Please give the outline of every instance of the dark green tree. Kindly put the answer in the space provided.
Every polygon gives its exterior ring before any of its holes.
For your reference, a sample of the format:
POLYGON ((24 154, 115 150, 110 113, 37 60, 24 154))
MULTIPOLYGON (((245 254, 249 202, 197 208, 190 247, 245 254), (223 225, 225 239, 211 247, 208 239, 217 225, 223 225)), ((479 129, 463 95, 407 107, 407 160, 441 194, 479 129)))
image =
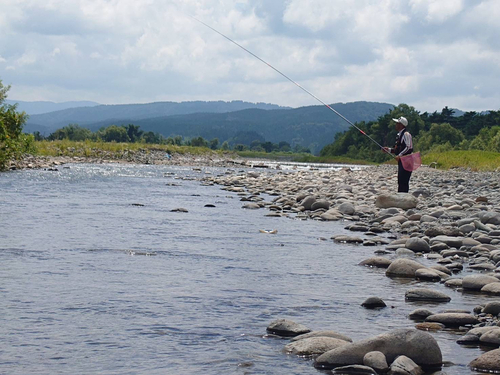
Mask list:
POLYGON ((17 112, 17 105, 9 105, 5 103, 10 86, 4 86, 0 79, 0 170, 7 168, 8 162, 21 156, 25 152, 32 151, 33 143, 34 139, 33 135, 26 135, 22 133, 22 129, 28 118, 27 114, 24 112, 17 112))
POLYGON ((137 142, 140 140, 143 133, 144 132, 140 130, 140 126, 137 126, 132 124, 128 124, 125 128, 128 136, 131 142, 137 142))

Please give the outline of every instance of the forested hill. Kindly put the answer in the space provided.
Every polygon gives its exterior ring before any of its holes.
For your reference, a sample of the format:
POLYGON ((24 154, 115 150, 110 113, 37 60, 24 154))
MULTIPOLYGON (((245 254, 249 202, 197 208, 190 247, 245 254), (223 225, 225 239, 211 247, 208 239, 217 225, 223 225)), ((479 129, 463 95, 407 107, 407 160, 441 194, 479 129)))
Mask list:
POLYGON ((43 134, 51 133, 58 129, 71 124, 77 124, 85 127, 89 124, 106 121, 131 122, 140 119, 153 118, 163 116, 180 115, 204 112, 209 113, 222 113, 235 111, 252 108, 269 109, 285 108, 274 104, 258 103, 252 103, 240 101, 233 101, 229 102, 221 101, 213 101, 209 102, 201 101, 193 101, 191 102, 159 102, 139 104, 102 105, 70 108, 37 115, 31 115, 25 127, 27 132, 39 131, 43 134))
MULTIPOLYGON (((103 127, 133 124, 140 127, 143 132, 153 132, 168 137, 181 136, 185 138, 203 137, 208 140, 216 138, 222 143, 227 140, 232 146, 239 143, 247 145, 256 140, 277 143, 284 141, 293 146, 297 145, 308 148, 314 153, 318 153, 322 147, 332 142, 336 133, 344 131, 350 127, 345 121, 324 106, 311 106, 292 109, 269 104, 259 103, 255 104, 238 101, 231 102, 190 102, 176 103, 168 102, 133 105, 100 106, 85 108, 76 108, 39 115, 31 116, 24 130, 30 133, 37 131, 46 136, 63 127, 74 124, 96 131, 103 127)), ((393 104, 371 102, 333 103, 333 108, 354 123, 364 121, 374 121, 394 108, 393 104)))
MULTIPOLYGON (((220 114, 199 113, 179 116, 166 116, 149 119, 115 122, 114 125, 125 125, 129 122, 139 126, 144 131, 150 131, 161 134, 166 137, 170 137, 178 135, 191 138, 200 136, 208 140, 216 138, 221 142, 228 141, 231 145, 240 144, 250 145, 252 141, 258 140, 276 143, 283 141, 287 142, 293 147, 297 145, 309 148, 312 153, 317 153, 326 145, 332 142, 336 133, 345 131, 350 125, 324 106, 309 106, 295 109, 284 109, 270 110, 252 109, 220 114)), ((331 106, 352 122, 371 121, 389 112, 394 106, 390 104, 366 102, 340 103, 331 106)), ((86 126, 94 131, 112 124, 105 121, 86 126)))

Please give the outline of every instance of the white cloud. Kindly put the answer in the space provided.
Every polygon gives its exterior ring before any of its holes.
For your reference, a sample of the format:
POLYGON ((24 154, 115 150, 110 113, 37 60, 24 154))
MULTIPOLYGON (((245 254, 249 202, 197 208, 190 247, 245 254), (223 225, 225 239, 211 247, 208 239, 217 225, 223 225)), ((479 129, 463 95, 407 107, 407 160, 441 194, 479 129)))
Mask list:
POLYGON ((192 14, 242 45, 327 102, 366 100, 386 101, 395 104, 405 102, 421 110, 439 110, 442 104, 463 109, 495 109, 500 90, 494 83, 500 72, 500 23, 500 2, 496 0, 475 1, 455 0, 336 0, 276 0, 271 3, 264 0, 185 0, 181 2, 114 0, 3 0, 0 18, 0 79, 12 86, 10 97, 20 100, 93 100, 105 103, 145 102, 159 100, 234 100, 263 101, 292 106, 318 104, 314 100, 271 69, 222 37, 184 14, 192 14))
POLYGON ((410 0, 410 4, 412 11, 416 14, 424 15, 426 21, 433 23, 441 23, 455 16, 459 13, 464 9, 464 0, 410 0))

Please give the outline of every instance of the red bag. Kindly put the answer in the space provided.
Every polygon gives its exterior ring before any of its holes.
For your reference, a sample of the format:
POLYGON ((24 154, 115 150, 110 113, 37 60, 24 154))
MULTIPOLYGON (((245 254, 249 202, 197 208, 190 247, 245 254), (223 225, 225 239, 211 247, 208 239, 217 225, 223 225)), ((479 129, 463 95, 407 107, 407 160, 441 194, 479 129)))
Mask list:
POLYGON ((420 167, 421 165, 421 159, 420 152, 419 152, 411 154, 400 157, 401 162, 404 169, 408 171, 414 171, 420 167))

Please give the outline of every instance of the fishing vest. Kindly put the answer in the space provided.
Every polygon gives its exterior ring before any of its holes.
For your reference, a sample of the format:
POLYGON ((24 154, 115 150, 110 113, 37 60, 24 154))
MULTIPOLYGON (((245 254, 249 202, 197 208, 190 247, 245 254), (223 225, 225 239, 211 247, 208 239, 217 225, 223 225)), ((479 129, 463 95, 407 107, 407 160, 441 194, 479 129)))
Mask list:
MULTIPOLYGON (((394 149, 394 153, 395 155, 399 155, 402 150, 406 147, 406 145, 403 139, 403 136, 404 134, 407 130, 408 129, 404 128, 399 136, 400 137, 396 136, 396 143, 394 149)), ((413 152, 413 148, 410 148, 405 154, 405 155, 409 154, 413 152)))

